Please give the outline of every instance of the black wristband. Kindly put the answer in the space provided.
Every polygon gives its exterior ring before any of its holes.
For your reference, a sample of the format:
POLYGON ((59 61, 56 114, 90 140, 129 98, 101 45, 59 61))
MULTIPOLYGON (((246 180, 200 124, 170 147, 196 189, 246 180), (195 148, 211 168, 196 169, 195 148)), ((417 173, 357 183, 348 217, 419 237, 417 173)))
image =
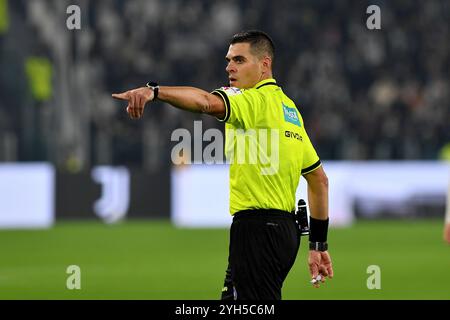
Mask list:
POLYGON ((328 246, 327 242, 310 242, 309 245, 309 249, 311 250, 322 251, 326 251, 328 250, 328 246))
POLYGON ((159 91, 159 84, 155 82, 148 82, 146 86, 152 89, 154 93, 154 96, 152 100, 153 101, 157 99, 159 91))
POLYGON ((309 238, 310 242, 327 242, 327 238, 329 219, 323 220, 316 219, 312 217, 310 217, 310 231, 309 238))

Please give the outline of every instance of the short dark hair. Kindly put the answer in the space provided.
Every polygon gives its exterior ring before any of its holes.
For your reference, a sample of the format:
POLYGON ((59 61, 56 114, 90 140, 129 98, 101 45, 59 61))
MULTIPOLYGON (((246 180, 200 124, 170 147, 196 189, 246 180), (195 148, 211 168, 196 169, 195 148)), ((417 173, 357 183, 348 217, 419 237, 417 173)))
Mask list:
POLYGON ((256 55, 261 57, 263 54, 267 54, 273 61, 274 59, 275 48, 272 40, 269 35, 262 31, 256 30, 249 30, 247 31, 239 32, 232 37, 230 41, 230 45, 237 43, 249 43, 252 53, 256 55))

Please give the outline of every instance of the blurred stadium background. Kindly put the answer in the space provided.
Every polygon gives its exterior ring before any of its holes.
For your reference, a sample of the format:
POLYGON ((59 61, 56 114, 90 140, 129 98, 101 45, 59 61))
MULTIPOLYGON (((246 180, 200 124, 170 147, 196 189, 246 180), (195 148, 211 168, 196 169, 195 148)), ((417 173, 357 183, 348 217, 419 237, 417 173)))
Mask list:
MULTIPOLYGON (((276 46, 275 78, 301 108, 308 132, 330 176, 330 212, 332 225, 329 240, 337 277, 318 291, 308 285, 305 242, 283 291, 284 299, 450 299, 450 248, 441 241, 450 171, 450 1, 315 1, 97 0, 0 0, 0 299, 218 299, 228 258, 227 166, 202 164, 175 166, 171 160, 171 133, 179 127, 194 132, 194 121, 201 121, 203 131, 213 128, 223 131, 223 126, 211 117, 186 113, 158 102, 149 107, 141 121, 129 121, 122 105, 112 100, 110 95, 156 80, 163 85, 188 85, 210 90, 226 84, 224 56, 230 36, 244 29, 261 29, 273 36, 276 46), (366 8, 373 3, 381 8, 381 30, 366 29, 366 8), (81 8, 81 30, 67 30, 67 6, 76 4, 81 8), (67 269, 71 264, 81 267, 81 290, 66 289, 67 269), (381 268, 381 289, 369 290, 367 268, 374 264, 381 268)), ((305 197, 304 186, 299 188, 298 197, 305 197)))

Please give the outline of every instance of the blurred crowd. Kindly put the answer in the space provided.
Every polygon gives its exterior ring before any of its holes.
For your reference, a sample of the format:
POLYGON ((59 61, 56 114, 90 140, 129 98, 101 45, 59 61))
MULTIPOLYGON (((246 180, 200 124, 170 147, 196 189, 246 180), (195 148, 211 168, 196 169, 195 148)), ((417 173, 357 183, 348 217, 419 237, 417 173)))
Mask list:
POLYGON ((52 161, 60 167, 72 170, 79 170, 95 164, 124 164, 155 170, 170 163, 172 130, 183 127, 193 131, 194 120, 202 120, 203 129, 216 128, 223 130, 223 125, 211 117, 183 112, 159 102, 147 109, 142 121, 132 121, 127 118, 124 105, 112 100, 110 94, 157 81, 162 85, 181 85, 196 86, 209 91, 226 84, 225 61, 229 38, 236 32, 247 29, 261 29, 271 34, 276 46, 274 77, 301 110, 307 130, 321 158, 328 160, 373 160, 438 159, 450 140, 450 1, 414 1, 406 0, 384 1, 295 1, 242 0, 224 1, 190 0, 78 0, 0 0, 0 161, 52 161), (381 30, 368 30, 366 7, 375 3, 381 8, 381 30), (66 21, 70 15, 65 9, 74 3, 81 8, 81 30, 67 30, 66 21))

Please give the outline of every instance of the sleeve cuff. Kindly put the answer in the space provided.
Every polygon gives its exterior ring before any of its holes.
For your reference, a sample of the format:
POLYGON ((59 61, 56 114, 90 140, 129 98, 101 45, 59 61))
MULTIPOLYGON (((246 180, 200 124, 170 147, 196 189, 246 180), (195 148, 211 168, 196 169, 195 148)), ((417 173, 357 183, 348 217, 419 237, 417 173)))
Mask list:
POLYGON ((223 90, 217 89, 212 92, 212 94, 213 94, 221 97, 224 102, 225 106, 225 115, 222 119, 217 117, 215 118, 218 120, 222 122, 227 122, 230 116, 231 110, 230 103, 229 99, 227 95, 223 90))
POLYGON ((310 166, 306 168, 302 169, 301 174, 304 175, 309 173, 315 170, 321 166, 321 162, 319 159, 317 162, 310 166))

